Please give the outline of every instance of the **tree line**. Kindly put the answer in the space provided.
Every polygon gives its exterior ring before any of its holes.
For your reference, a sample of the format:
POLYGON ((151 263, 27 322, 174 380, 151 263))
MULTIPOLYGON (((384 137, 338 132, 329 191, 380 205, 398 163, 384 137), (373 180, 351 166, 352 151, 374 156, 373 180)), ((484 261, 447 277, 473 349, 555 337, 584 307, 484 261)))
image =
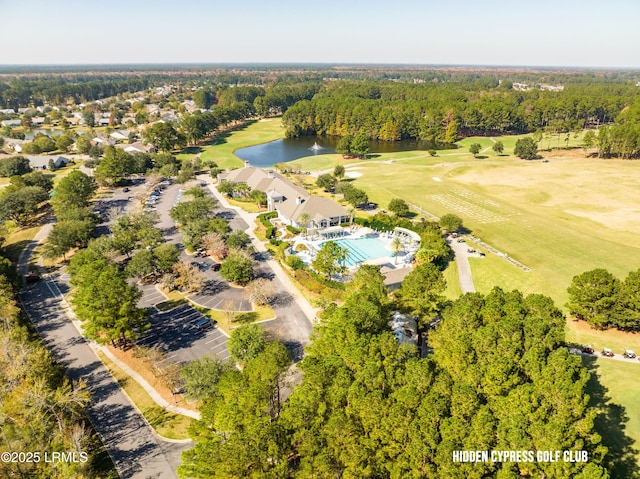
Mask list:
POLYGON ((559 132, 565 132, 585 127, 613 122, 623 109, 631 103, 637 103, 640 93, 633 85, 568 84, 562 92, 538 91, 516 91, 499 86, 488 88, 480 84, 456 83, 413 84, 394 82, 357 82, 339 81, 326 85, 310 100, 300 101, 288 109, 283 118, 287 136, 315 135, 362 136, 371 140, 394 141, 409 139, 423 140, 434 145, 451 144, 460 136, 534 132, 543 129, 559 132))
POLYGON ((0 464, 0 476, 5 477, 31 477, 88 478, 109 477, 115 473, 99 439, 92 428, 86 414, 86 408, 89 402, 89 392, 84 381, 69 381, 60 365, 56 362, 27 321, 15 298, 15 294, 22 285, 16 273, 14 265, 0 252, 0 452, 28 453, 40 453, 40 461, 13 461, 3 460, 0 464), (44 452, 50 455, 54 452, 76 453, 77 462, 46 462, 44 452))
POLYGON ((605 269, 599 268, 574 276, 568 289, 569 297, 568 305, 570 314, 577 318, 585 321, 597 329, 603 329, 616 328, 622 330, 635 331, 640 330, 640 270, 630 272, 624 280, 619 279, 605 269))
POLYGON ((375 266, 364 266, 355 274, 343 306, 329 305, 323 313, 305 357, 297 366, 304 372, 300 383, 285 401, 282 392, 289 360, 280 347, 251 354, 253 339, 243 344, 248 356, 243 369, 214 367, 206 382, 191 383, 201 391, 202 417, 189 432, 197 445, 183 454, 179 477, 371 477, 522 477, 610 477, 605 466, 607 450, 594 430, 595 409, 589 406, 585 388, 590 377, 579 357, 570 355, 563 342, 564 317, 549 298, 494 289, 490 294, 468 294, 449 304, 441 296, 445 282, 436 266, 424 263, 414 270, 394 297, 383 287, 383 278, 375 266), (536 451, 587 449, 590 457, 587 463, 506 462, 465 464, 452 461, 452 451, 463 449, 536 451), (414 346, 400 344, 387 326, 393 310, 414 314, 425 325, 440 320, 427 337, 435 352, 420 358, 414 346))

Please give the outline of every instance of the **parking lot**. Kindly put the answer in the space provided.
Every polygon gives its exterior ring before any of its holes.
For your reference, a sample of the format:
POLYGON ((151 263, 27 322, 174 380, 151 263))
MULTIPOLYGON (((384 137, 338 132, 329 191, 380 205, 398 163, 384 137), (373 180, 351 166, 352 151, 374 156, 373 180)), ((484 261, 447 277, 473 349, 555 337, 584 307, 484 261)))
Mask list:
POLYGON ((159 349, 167 354, 167 361, 184 363, 206 355, 216 354, 222 361, 228 359, 227 338, 211 321, 189 305, 185 304, 165 312, 155 312, 150 317, 151 328, 136 341, 136 345, 159 349), (199 327, 198 322, 204 325, 199 327))

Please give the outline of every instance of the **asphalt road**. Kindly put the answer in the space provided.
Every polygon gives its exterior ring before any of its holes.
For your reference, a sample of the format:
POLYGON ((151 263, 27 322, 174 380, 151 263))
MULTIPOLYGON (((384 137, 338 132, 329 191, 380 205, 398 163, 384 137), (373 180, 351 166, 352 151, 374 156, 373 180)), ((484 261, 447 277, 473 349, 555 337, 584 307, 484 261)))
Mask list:
POLYGON ((92 395, 87 412, 94 427, 100 436, 122 478, 140 479, 155 478, 178 478, 175 472, 180 461, 180 453, 191 444, 168 443, 161 440, 146 423, 124 394, 88 343, 72 323, 68 308, 61 295, 57 284, 50 277, 44 277, 41 281, 26 288, 19 295, 25 309, 54 358, 65 367, 70 380, 85 380, 92 395))

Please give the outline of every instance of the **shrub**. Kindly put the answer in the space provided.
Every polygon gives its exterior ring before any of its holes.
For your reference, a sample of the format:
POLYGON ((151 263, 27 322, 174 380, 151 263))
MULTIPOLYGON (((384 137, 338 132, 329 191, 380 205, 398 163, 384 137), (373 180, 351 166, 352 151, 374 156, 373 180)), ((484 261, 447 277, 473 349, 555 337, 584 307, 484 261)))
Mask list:
POLYGON ((294 271, 304 269, 305 265, 301 258, 295 255, 291 255, 287 256, 285 261, 287 265, 293 269, 294 271))
POLYGON ((287 225, 286 228, 288 231, 295 235, 299 234, 300 232, 301 231, 297 228, 291 225, 287 225))

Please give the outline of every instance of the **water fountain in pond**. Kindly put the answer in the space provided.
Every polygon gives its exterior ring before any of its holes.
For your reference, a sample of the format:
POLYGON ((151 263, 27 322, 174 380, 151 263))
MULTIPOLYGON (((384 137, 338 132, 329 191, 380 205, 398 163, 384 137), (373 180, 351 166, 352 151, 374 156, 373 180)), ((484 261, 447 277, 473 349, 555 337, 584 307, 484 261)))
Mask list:
POLYGON ((308 149, 315 152, 318 152, 320 150, 325 149, 316 143, 318 142, 314 142, 314 144, 308 149))

